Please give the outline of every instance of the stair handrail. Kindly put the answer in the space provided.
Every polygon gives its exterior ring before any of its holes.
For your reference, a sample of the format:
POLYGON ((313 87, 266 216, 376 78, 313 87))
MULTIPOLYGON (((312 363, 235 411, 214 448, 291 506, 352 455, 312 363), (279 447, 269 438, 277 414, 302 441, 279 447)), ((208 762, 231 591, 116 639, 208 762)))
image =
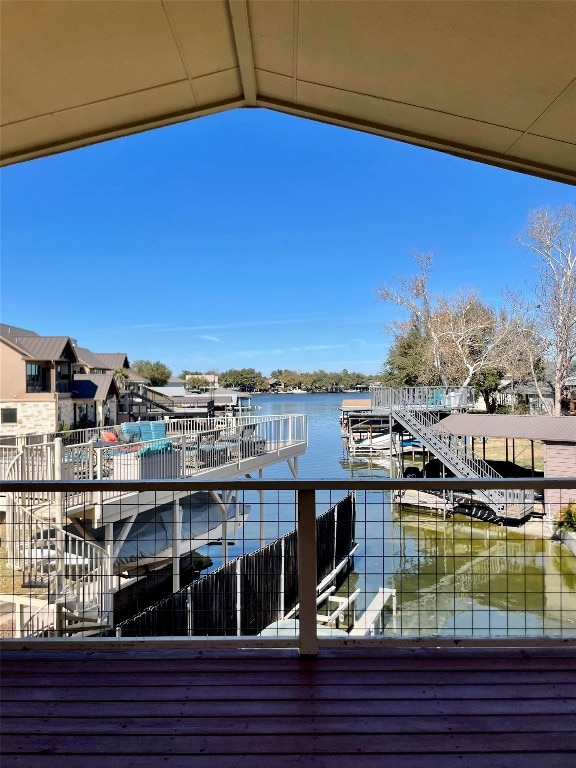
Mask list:
POLYGON ((474 472, 473 477, 500 478, 500 474, 483 459, 469 456, 458 449, 454 444, 453 435, 436 428, 441 421, 435 413, 407 402, 399 390, 393 400, 394 406, 400 406, 403 412, 407 411, 413 416, 413 420, 425 429, 428 434, 424 435, 430 442, 437 442, 457 456, 458 460, 469 467, 474 472))
MULTIPOLYGON (((393 393, 391 399, 391 410, 396 412, 396 417, 405 420, 417 434, 415 437, 419 437, 433 449, 436 449, 441 456, 458 471, 465 472, 464 477, 475 478, 499 478, 503 477, 484 460, 471 457, 459 450, 452 435, 436 428, 441 421, 435 412, 429 411, 427 403, 408 402, 401 390, 393 393)), ((508 495, 497 490, 480 490, 479 494, 492 504, 500 508, 504 506, 508 495)))
MULTIPOLYGON (((41 587, 46 589, 46 603, 36 610, 22 626, 22 633, 37 623, 35 619, 43 613, 54 614, 50 607, 59 600, 74 601, 78 612, 95 611, 102 618, 107 611, 107 579, 110 572, 110 557, 105 548, 70 532, 51 515, 46 519, 38 513, 56 503, 55 498, 35 497, 32 492, 22 493, 9 491, 7 495, 6 520, 8 564, 12 569, 31 574, 38 571, 37 563, 41 564, 41 587), (52 546, 53 541, 62 542, 62 553, 52 546), (47 565, 49 572, 43 572, 47 565)), ((24 462, 24 454, 27 447, 10 464, 7 474, 7 480, 19 480, 24 462)), ((34 628, 34 634, 40 634, 51 630, 53 621, 34 628)))

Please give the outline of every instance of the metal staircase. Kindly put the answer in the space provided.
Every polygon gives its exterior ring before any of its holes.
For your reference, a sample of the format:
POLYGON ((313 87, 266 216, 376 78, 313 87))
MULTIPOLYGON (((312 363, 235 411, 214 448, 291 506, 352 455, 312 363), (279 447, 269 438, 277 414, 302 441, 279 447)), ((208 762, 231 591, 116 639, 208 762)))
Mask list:
MULTIPOLYGON (((458 477, 477 479, 502 478, 499 474, 482 459, 472 458, 459 449, 457 440, 454 436, 437 429, 440 420, 436 412, 429 409, 426 403, 419 404, 408 399, 401 390, 395 390, 392 397, 391 410, 394 419, 416 438, 450 470, 458 477)), ((475 493, 497 514, 505 510, 509 498, 505 491, 476 489, 475 493)))
MULTIPOLYGON (((27 492, 7 493, 6 515, 7 566, 22 573, 22 587, 30 590, 34 599, 30 601, 27 613, 23 616, 21 603, 17 632, 22 636, 68 636, 74 634, 96 634, 108 625, 108 617, 112 607, 112 596, 109 588, 110 558, 105 549, 95 542, 86 540, 70 532, 62 523, 67 519, 64 511, 65 499, 63 494, 40 495, 27 492)), ((18 455, 9 467, 7 480, 20 480, 24 463, 22 455, 18 455)))

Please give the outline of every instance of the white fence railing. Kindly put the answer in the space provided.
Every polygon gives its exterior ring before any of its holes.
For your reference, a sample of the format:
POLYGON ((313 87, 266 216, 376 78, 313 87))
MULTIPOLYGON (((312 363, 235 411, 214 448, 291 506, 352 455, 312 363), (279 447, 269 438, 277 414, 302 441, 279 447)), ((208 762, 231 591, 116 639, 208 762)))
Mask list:
MULTIPOLYGON (((198 476, 212 470, 224 467, 236 468, 240 473, 247 460, 265 456, 279 457, 284 449, 299 446, 305 448, 307 441, 307 417, 303 415, 220 417, 209 419, 190 419, 172 420, 165 423, 166 437, 128 442, 119 440, 113 444, 101 441, 103 429, 98 435, 85 442, 66 444, 58 437, 54 441, 1 449, 0 457, 3 479, 22 480, 82 480, 105 479, 109 480, 174 479, 198 476)), ((83 493, 70 493, 67 498, 68 506, 85 503, 86 499, 83 493)), ((99 501, 119 495, 107 493, 99 501)), ((121 436, 121 431, 117 428, 116 435, 121 436)))

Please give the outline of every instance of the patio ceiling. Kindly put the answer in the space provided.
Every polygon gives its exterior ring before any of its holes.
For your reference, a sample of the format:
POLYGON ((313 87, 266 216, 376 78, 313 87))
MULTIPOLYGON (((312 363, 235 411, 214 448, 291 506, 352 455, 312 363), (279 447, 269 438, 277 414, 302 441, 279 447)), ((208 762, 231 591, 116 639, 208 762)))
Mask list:
POLYGON ((551 179, 576 184, 576 3, 572 0, 498 0, 435 0, 114 0, 1 0, 1 164, 15 163, 238 107, 262 107, 387 137, 551 179))

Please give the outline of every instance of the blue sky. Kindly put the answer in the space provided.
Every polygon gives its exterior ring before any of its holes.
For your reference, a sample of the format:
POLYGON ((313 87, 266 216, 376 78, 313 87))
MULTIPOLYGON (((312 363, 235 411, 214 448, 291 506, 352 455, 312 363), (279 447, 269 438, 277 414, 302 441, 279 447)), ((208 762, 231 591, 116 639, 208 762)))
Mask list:
POLYGON ((275 368, 347 370, 378 373, 390 342, 389 323, 399 317, 397 309, 378 300, 377 287, 414 272, 414 252, 434 252, 432 289, 449 293, 460 287, 476 287, 484 301, 499 305, 504 287, 526 290, 532 274, 532 257, 514 242, 524 228, 529 209, 575 202, 574 188, 368 135, 262 110, 238 110, 3 169, 1 180, 1 322, 31 329, 43 335, 70 335, 95 352, 126 351, 130 359, 161 360, 175 372, 252 367, 267 375, 275 368))

